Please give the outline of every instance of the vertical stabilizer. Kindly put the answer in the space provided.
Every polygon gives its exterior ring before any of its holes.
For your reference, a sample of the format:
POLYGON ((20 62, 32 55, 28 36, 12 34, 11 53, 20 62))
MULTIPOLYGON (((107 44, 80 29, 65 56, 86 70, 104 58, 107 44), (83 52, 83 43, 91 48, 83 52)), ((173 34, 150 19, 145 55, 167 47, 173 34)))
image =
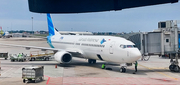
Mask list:
POLYGON ((51 17, 49 13, 47 13, 47 18, 48 26, 49 36, 58 35, 59 35, 61 34, 57 32, 53 25, 53 23, 51 17))
POLYGON ((0 28, 1 29, 0 34, 3 36, 5 36, 5 32, 3 31, 1 25, 0 28))

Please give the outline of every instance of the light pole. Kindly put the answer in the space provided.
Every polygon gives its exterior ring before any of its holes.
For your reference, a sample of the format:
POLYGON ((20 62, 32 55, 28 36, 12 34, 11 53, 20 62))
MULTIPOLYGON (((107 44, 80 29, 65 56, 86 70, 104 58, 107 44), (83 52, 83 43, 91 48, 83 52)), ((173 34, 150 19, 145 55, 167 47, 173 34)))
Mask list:
POLYGON ((31 17, 32 19, 32 35, 33 33, 33 17, 31 17))

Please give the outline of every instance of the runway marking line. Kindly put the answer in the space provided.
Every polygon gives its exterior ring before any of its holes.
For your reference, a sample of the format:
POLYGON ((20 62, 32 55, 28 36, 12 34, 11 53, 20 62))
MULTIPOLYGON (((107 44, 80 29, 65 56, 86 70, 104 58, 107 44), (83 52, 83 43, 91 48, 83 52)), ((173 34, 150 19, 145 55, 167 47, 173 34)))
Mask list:
MULTIPOLYGON (((157 72, 158 73, 164 75, 164 76, 174 79, 174 80, 178 80, 177 78, 174 78, 175 77, 170 76, 163 73, 161 72, 157 72)), ((150 69, 150 70, 153 70, 153 68, 150 68, 139 64, 141 66, 145 68, 150 69)), ((155 71, 156 72, 156 71, 155 71)))

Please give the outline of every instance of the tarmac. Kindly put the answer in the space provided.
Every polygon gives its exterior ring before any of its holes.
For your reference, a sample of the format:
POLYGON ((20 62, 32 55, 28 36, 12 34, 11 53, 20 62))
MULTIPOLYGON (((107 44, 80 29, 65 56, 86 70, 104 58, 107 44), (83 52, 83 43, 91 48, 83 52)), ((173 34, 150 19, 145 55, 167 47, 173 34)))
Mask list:
MULTIPOLYGON (((169 71, 170 59, 157 56, 151 56, 149 60, 150 61, 144 61, 138 60, 138 72, 134 74, 135 68, 134 70, 134 65, 132 66, 127 67, 126 72, 127 73, 123 73, 119 72, 120 65, 116 64, 108 63, 107 67, 113 69, 111 70, 101 69, 102 64, 108 62, 99 61, 98 60, 96 64, 88 64, 88 62, 86 59, 74 58, 73 59, 71 63, 64 65, 65 64, 60 64, 55 61, 52 59, 49 61, 34 61, 16 62, 12 62, 8 59, 9 60, 5 60, 2 58, 0 58, 0 64, 1 68, 0 73, 1 73, 0 80, 0 85, 27 85, 25 84, 32 85, 179 85, 180 83, 180 72, 173 72, 169 71), (23 83, 22 76, 22 69, 23 67, 36 66, 41 66, 43 65, 44 67, 44 80, 42 81, 37 81, 37 83, 29 82, 27 83, 23 83), (57 68, 55 68, 56 66, 57 64, 57 68)), ((29 38, 22 39, 18 39, 12 38, 14 39, 0 39, 0 43, 12 44, 23 45, 37 46, 44 47, 49 47, 45 39, 40 40, 38 39, 34 39, 31 41, 29 41, 29 38)), ((26 50, 25 48, 16 47, 4 46, 0 46, 0 52, 7 52, 10 54, 16 54, 20 53, 29 54, 31 50, 32 51, 41 51, 37 49, 26 50)))

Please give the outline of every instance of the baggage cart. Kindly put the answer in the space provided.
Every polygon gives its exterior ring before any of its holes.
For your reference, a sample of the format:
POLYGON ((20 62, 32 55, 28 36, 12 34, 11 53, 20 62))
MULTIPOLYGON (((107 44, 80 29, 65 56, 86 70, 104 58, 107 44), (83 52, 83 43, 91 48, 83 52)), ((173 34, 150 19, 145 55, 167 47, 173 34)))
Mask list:
POLYGON ((0 53, 0 58, 4 58, 6 61, 8 57, 8 52, 6 53, 0 53))
POLYGON ((34 82, 35 83, 38 79, 42 81, 44 78, 44 66, 36 66, 32 67, 26 67, 22 68, 22 78, 24 83, 26 83, 26 81, 30 82, 34 82))

